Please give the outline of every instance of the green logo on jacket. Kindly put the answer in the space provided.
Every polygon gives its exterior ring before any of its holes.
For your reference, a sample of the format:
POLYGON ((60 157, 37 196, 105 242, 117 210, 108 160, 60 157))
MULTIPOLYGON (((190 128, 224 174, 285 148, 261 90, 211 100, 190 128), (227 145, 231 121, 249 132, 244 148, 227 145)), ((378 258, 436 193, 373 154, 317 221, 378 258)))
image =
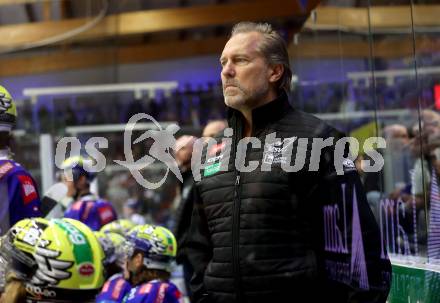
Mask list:
POLYGON ((212 175, 216 173, 220 170, 220 162, 218 162, 210 165, 206 167, 205 166, 204 172, 204 177, 212 175))

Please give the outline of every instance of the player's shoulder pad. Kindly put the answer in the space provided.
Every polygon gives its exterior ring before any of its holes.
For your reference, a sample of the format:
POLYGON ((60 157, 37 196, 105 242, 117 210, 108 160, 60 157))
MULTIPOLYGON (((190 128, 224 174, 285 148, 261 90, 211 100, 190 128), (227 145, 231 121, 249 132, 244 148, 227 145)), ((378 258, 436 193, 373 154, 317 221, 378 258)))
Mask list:
POLYGON ((0 179, 7 175, 15 175, 19 173, 22 174, 28 174, 21 165, 14 161, 10 160, 5 160, 7 161, 1 161, 0 164, 0 179))

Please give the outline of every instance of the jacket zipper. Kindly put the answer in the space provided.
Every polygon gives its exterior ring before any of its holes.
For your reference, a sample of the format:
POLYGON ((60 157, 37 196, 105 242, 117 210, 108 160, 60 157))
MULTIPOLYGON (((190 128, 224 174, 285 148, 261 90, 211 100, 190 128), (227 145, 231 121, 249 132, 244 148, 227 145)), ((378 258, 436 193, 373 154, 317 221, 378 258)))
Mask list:
POLYGON ((241 284, 240 263, 239 248, 240 242, 239 244, 240 224, 240 203, 241 205, 240 196, 240 174, 237 170, 236 175, 234 190, 234 202, 233 206, 232 229, 232 256, 233 260, 232 261, 234 277, 234 281, 236 292, 237 298, 237 302, 241 302, 241 284))
MULTIPOLYGON (((234 280, 234 284, 236 292, 237 302, 241 302, 242 295, 240 265, 240 256, 239 252, 240 238, 240 208, 241 203, 240 196, 240 173, 236 168, 235 173, 234 197, 232 213, 232 261, 234 280)), ((242 135, 242 128, 241 121, 239 121, 239 117, 236 117, 235 126, 235 133, 232 141, 233 159, 235 166, 235 161, 237 157, 237 142, 241 139, 242 135)))

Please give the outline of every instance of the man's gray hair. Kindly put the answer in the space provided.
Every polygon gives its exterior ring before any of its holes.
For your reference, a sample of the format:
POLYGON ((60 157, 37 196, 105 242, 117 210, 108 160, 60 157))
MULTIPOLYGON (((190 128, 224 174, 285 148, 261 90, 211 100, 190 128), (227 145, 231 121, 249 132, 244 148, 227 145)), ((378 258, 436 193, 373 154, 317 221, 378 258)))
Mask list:
POLYGON ((289 92, 292 76, 292 72, 290 65, 286 42, 277 31, 275 31, 269 23, 241 22, 234 26, 231 32, 231 37, 237 34, 242 33, 257 32, 262 34, 264 38, 259 46, 259 50, 270 65, 281 64, 284 68, 283 74, 278 82, 279 86, 289 92))

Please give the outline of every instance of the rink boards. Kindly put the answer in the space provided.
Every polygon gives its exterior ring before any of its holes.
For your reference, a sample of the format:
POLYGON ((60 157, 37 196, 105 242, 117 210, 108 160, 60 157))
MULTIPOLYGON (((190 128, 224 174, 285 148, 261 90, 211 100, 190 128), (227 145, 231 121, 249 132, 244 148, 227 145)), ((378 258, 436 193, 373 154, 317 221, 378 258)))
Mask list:
POLYGON ((392 260, 392 286, 388 301, 390 303, 440 303, 440 266, 432 265, 427 265, 419 263, 395 260, 392 260))

